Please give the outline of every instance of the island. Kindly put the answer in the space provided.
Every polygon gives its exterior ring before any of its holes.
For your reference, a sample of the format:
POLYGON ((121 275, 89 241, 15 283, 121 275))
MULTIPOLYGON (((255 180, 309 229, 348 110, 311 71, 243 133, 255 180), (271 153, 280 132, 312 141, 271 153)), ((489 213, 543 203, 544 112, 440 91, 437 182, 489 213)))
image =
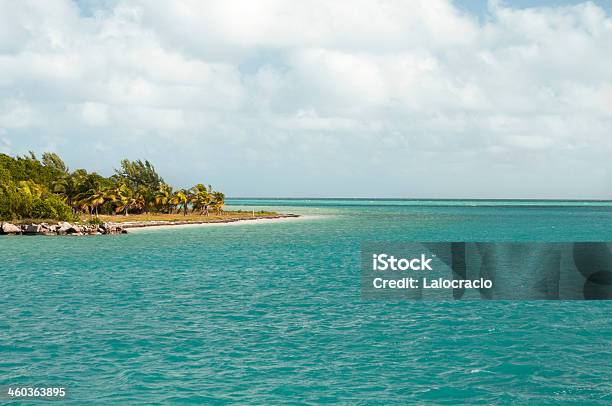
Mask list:
POLYGON ((80 235, 125 234, 129 228, 142 227, 235 222, 299 217, 294 214, 282 214, 266 211, 225 211, 225 194, 204 183, 199 183, 190 188, 175 188, 165 182, 148 160, 122 160, 112 176, 108 177, 82 169, 70 170, 56 153, 46 152, 40 160, 31 151, 29 155, 13 157, 0 153, 0 235, 80 235))

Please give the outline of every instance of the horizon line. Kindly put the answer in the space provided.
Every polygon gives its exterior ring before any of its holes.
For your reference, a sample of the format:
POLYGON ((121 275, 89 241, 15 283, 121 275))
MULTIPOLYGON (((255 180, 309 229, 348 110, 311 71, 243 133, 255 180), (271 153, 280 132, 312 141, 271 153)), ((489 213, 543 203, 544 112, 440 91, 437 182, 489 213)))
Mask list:
POLYGON ((244 200, 371 200, 390 201, 394 200, 415 201, 455 201, 459 200, 468 201, 554 201, 577 202, 608 202, 612 203, 612 199, 579 199, 557 198, 458 198, 404 198, 382 197, 260 197, 228 197, 225 199, 244 200))

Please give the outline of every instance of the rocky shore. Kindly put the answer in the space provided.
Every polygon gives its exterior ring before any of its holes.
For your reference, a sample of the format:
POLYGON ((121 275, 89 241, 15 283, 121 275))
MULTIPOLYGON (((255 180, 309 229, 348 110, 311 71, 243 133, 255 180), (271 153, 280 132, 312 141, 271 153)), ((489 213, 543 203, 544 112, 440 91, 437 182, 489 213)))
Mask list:
POLYGON ((73 224, 66 222, 61 222, 57 224, 40 223, 16 225, 8 222, 0 222, 0 235, 94 235, 117 234, 123 234, 127 233, 124 227, 120 225, 112 223, 106 223, 98 225, 88 225, 73 224))
POLYGON ((0 235, 97 235, 120 234, 127 234, 127 229, 136 228, 162 226, 173 226, 203 224, 229 223, 245 221, 290 218, 300 217, 299 215, 291 214, 282 214, 270 216, 256 216, 244 218, 214 219, 203 221, 195 221, 191 220, 179 221, 152 220, 142 221, 128 221, 119 223, 111 222, 107 222, 99 225, 91 224, 73 224, 66 222, 61 222, 57 224, 40 223, 24 224, 13 224, 9 222, 0 222, 0 235))

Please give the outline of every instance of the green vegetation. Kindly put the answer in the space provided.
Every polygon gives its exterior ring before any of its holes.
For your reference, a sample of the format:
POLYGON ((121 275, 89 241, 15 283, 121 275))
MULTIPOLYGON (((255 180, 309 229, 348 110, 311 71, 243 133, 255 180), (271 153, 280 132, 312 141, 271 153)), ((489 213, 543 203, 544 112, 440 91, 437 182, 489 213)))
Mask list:
POLYGON ((131 161, 124 159, 112 177, 104 177, 94 172, 90 173, 83 169, 78 169, 71 172, 59 156, 54 153, 44 153, 40 161, 34 153, 30 152, 29 156, 19 156, 14 158, 0 153, 0 220, 49 219, 69 221, 78 219, 83 215, 90 216, 90 221, 102 214, 108 215, 117 213, 121 215, 159 213, 169 214, 180 213, 185 216, 189 213, 209 216, 211 212, 220 215, 224 205, 224 194, 213 190, 210 185, 198 184, 189 189, 181 189, 174 191, 172 187, 164 182, 149 161, 131 161))

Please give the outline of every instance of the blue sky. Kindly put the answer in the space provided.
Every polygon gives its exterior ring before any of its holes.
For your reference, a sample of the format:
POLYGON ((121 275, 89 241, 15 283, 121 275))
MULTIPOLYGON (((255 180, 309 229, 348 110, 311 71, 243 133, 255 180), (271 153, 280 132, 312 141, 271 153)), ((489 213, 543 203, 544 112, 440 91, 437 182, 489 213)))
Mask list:
MULTIPOLYGON (((571 6, 582 3, 581 1, 571 0, 513 0, 502 2, 502 3, 517 9, 545 7, 556 7, 571 6)), ((481 17, 488 15, 488 0, 463 0, 461 1, 454 1, 454 4, 459 8, 481 17)), ((612 8, 612 0, 600 0, 594 2, 600 7, 608 11, 612 8)))
POLYGON ((184 187, 203 180, 233 196, 548 198, 612 198, 612 34, 611 1, 494 1, 399 0, 342 2, 238 1, 59 0, 51 2, 0 0, 0 152, 14 154, 51 150, 60 153, 72 169, 82 167, 109 175, 122 158, 151 160, 170 183, 184 187))

